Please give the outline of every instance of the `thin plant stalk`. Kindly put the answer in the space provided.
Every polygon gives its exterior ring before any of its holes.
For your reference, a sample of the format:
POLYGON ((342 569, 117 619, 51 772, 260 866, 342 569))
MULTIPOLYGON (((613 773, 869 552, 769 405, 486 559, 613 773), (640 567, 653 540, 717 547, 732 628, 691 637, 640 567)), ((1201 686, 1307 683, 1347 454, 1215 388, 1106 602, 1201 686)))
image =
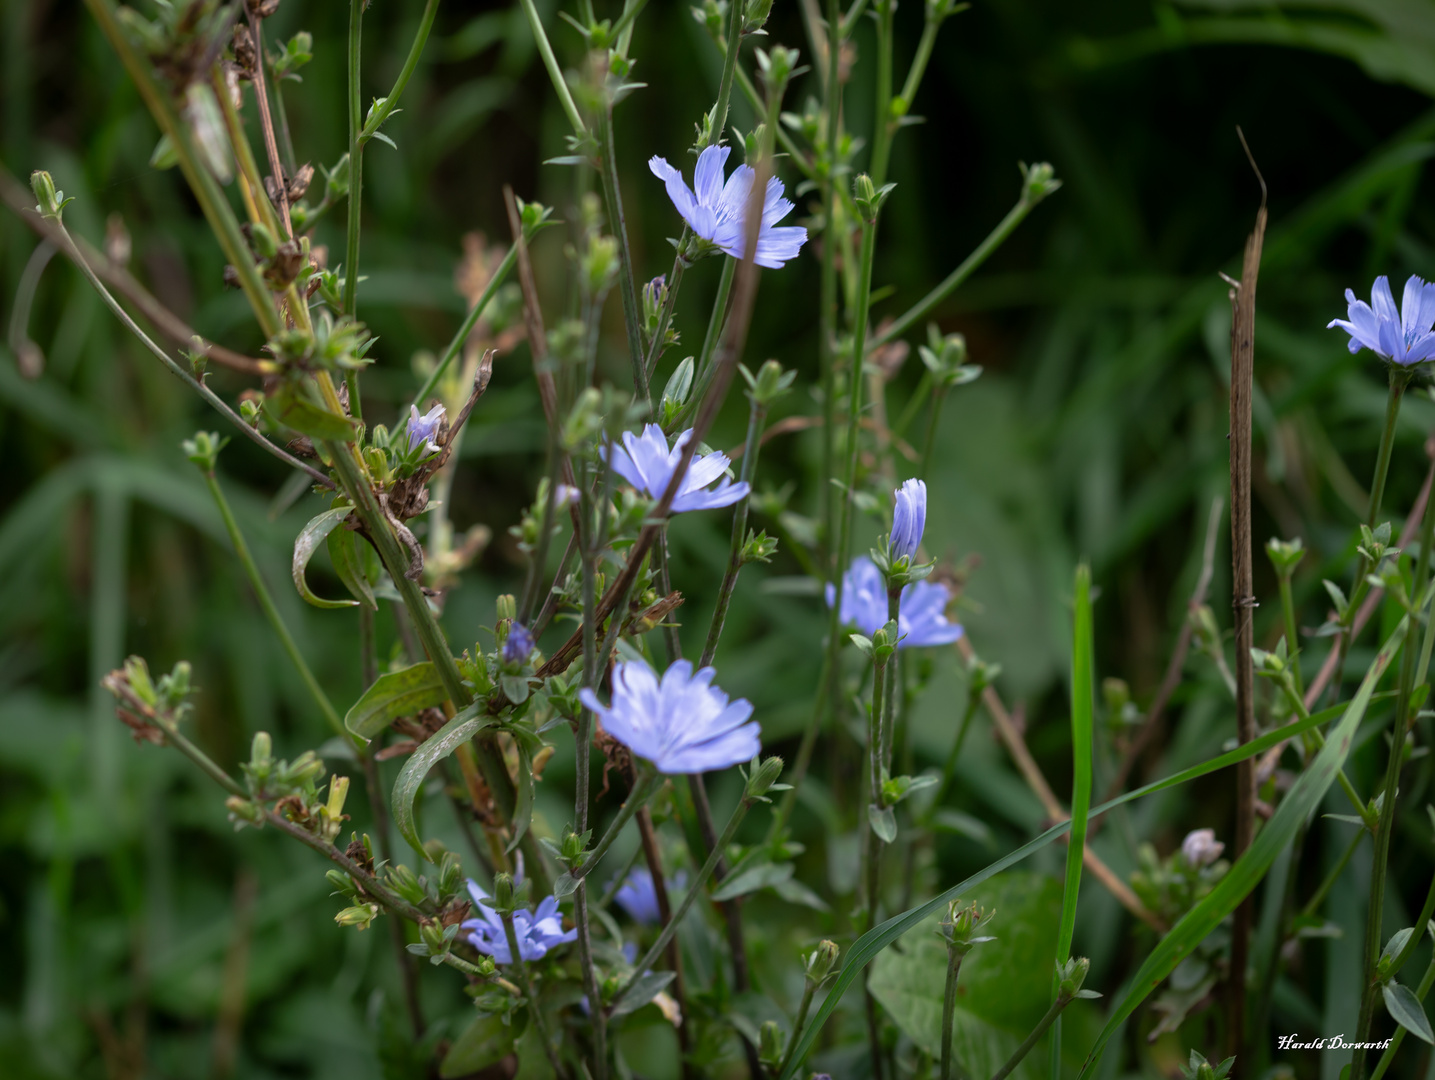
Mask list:
POLYGON ((1302 918, 1311 918, 1316 914, 1331 889, 1344 871, 1364 837, 1369 834, 1368 830, 1362 828, 1355 833, 1345 850, 1302 910, 1301 914, 1302 918))
POLYGON ((544 1048, 545 1053, 554 1071, 561 1080, 566 1080, 568 1073, 560 1059, 550 1034, 546 1017, 536 998, 526 964, 521 954, 515 929, 512 911, 502 911, 500 914, 504 927, 513 967, 527 1004, 528 1010, 544 1048))
POLYGON ((894 32, 893 24, 897 0, 877 0, 875 12, 877 32, 876 97, 873 127, 873 147, 869 171, 875 186, 880 187, 884 184, 889 161, 892 139, 896 129, 892 115, 894 32))
POLYGON ((527 18, 546 70, 566 116, 576 135, 580 138, 588 134, 550 44, 533 0, 521 0, 521 5, 527 18))
POLYGON ((799 1037, 804 1027, 810 1009, 815 988, 813 983, 809 978, 805 983, 797 1014, 793 1024, 785 1050, 778 1069, 779 1074, 786 1070, 793 1054, 799 1037))
POLYGON ((516 245, 510 248, 494 272, 479 299, 469 311, 433 370, 413 398, 412 403, 421 410, 427 399, 433 393, 452 362, 459 353, 477 321, 483 316, 488 304, 504 283, 516 263, 517 250, 516 245))
MULTIPOLYGON (((713 661, 731 600, 743 562, 742 553, 746 533, 750 495, 746 495, 735 505, 728 562, 715 607, 707 639, 698 667, 708 667, 713 661)), ((739 481, 751 484, 755 471, 767 409, 757 399, 755 395, 751 395, 748 426, 739 481)))
POLYGON ((341 737, 353 743, 360 742, 344 726, 343 722, 310 668, 277 608, 213 471, 204 469, 203 475, 239 559, 259 603, 274 632, 329 726, 341 737))
POLYGON ((1059 1017, 1061 1013, 1072 998, 1059 994, 1046 1013, 1029 1035, 1025 1038, 1005 1064, 993 1074, 992 1080, 1005 1080, 1027 1055, 1045 1033, 1059 1017))
POLYGON ((733 812, 717 844, 715 844, 672 918, 645 955, 640 959, 627 981, 613 998, 612 1005, 617 1005, 665 951, 667 945, 714 871, 721 855, 731 841, 751 805, 752 800, 744 795, 733 812))
POLYGON ((356 315, 356 295, 359 276, 358 269, 362 196, 362 135, 361 46, 364 0, 350 0, 349 23, 347 45, 348 193, 345 255, 342 300, 344 313, 352 317, 356 315))
MULTIPOLYGON (((1408 1031, 1404 1026, 1399 1026, 1390 1044, 1383 1053, 1371 1075, 1371 1080, 1381 1080, 1400 1048, 1408 1031)), ((1415 991, 1417 999, 1423 1002, 1435 981, 1435 957, 1433 957, 1415 991)), ((1411 942, 1418 941, 1421 935, 1411 934, 1411 942)))
POLYGON ((948 961, 944 991, 940 1051, 940 1080, 953 1080, 954 1059, 953 1050, 953 1032, 955 1016, 956 992, 960 967, 965 954, 961 950, 948 946, 948 961))
POLYGON ((952 747, 944 764, 941 780, 929 812, 929 818, 940 808, 953 780, 957 763, 972 721, 981 703, 981 693, 979 689, 969 688, 967 702, 952 747))
POLYGON ((1304 687, 1299 660, 1299 643, 1297 635, 1297 624, 1291 584, 1291 575, 1289 571, 1282 571, 1279 576, 1279 590, 1287 647, 1289 668, 1293 678, 1297 694, 1303 701, 1304 695, 1304 687))
POLYGON ((605 855, 628 822, 639 808, 643 807, 658 785, 658 775, 650 766, 642 765, 628 797, 620 808, 619 812, 597 845, 574 873, 574 877, 581 879, 589 875, 605 855))

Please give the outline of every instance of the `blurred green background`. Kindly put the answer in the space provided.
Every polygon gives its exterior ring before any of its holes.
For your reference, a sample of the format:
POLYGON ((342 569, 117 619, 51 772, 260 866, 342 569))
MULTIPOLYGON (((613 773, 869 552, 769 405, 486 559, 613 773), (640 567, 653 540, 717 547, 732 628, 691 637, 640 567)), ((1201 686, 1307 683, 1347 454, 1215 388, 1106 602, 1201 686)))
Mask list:
MULTIPOLYGON (((1016 201, 1019 161, 1051 160, 1065 185, 935 317, 942 330, 964 332, 984 378, 951 396, 937 445, 927 545, 946 560, 976 556, 963 617, 978 653, 1004 667, 1000 685, 1059 794, 1069 785, 1065 689, 1070 568, 1090 558, 1098 585, 1098 674, 1126 679, 1143 705, 1155 690, 1195 579, 1208 506, 1226 487, 1227 286, 1261 195, 1234 130, 1241 125, 1268 185, 1270 212, 1257 327, 1257 538, 1301 536, 1313 551, 1296 582, 1311 626, 1323 618, 1321 577, 1344 578, 1385 405, 1381 371, 1323 326, 1377 275, 1431 274, 1435 219, 1426 164, 1435 148, 1435 1, 1325 0, 1299 5, 988 0, 947 23, 913 111, 927 121, 897 136, 875 282, 893 288, 874 316, 896 315, 945 275, 1016 201)), ((316 857, 266 832, 233 832, 217 792, 175 755, 130 744, 97 680, 130 653, 195 664, 197 739, 229 766, 266 729, 285 755, 325 742, 323 724, 269 633, 180 440, 218 420, 127 337, 74 269, 54 259, 22 301, 35 237, 8 214, 0 218, 0 288, 8 333, 0 349, 0 984, 0 1074, 16 1077, 379 1077, 378 1047, 397 1038, 392 958, 383 935, 338 931, 316 857), (44 358, 23 375, 15 356, 28 339, 44 358)), ((506 242, 501 185, 572 213, 575 174, 540 162, 562 153, 565 128, 521 13, 502 4, 446 4, 402 109, 366 155, 362 314, 381 339, 364 382, 368 415, 387 420, 414 389, 413 355, 445 345, 465 307, 452 279, 468 231, 506 242)), ((3 0, 0 155, 15 175, 46 167, 74 202, 66 220, 97 245, 115 213, 133 238, 132 270, 200 332, 251 353, 262 344, 179 175, 147 166, 158 132, 92 21, 73 3, 3 0)), ((755 518, 785 541, 773 565, 745 571, 719 658, 722 687, 756 702, 768 749, 791 755, 816 682, 826 618, 787 542, 819 513, 816 434, 778 436, 764 449, 758 489, 791 487, 785 518, 755 518)), ((619 106, 615 131, 635 256, 644 278, 667 271, 679 220, 644 162, 655 153, 680 163, 719 80, 719 56, 685 4, 651 3, 637 24, 634 76, 649 85, 619 106)), ((446 626, 457 647, 478 640, 499 593, 518 589, 524 565, 509 533, 542 473, 543 428, 525 345, 503 356, 470 428, 450 510, 456 525, 488 524, 494 539, 447 605, 446 626)), ((304 650, 341 709, 359 693, 353 615, 305 608, 286 583, 290 544, 318 497, 271 515, 283 468, 240 440, 222 457, 222 481, 304 650)), ((918 888, 952 883, 1029 835, 1043 811, 982 730, 961 763, 958 805, 985 824, 944 840, 918 888)), ((311 30, 316 58, 284 93, 299 159, 332 166, 344 150, 344 5, 283 0, 269 40, 311 30)), ((778 414, 815 414, 817 264, 811 250, 763 279, 747 359, 774 357, 803 374, 778 414)), ((1143 806, 1099 838, 1104 858, 1129 873, 1138 837, 1169 851, 1187 828, 1209 825, 1229 839, 1230 779, 1218 778, 1143 806)), ((1314 1032, 1351 1009, 1360 935, 1313 947, 1276 993, 1276 1027, 1314 1032)), ((748 920, 759 986, 792 1008, 795 941, 841 930, 843 919, 762 895, 748 920)), ((725 515, 686 516, 671 530, 685 641, 696 654, 728 544, 725 515)), ((1153 775, 1214 753, 1234 729, 1211 664, 1193 658, 1153 775)), ((828 764, 821 751, 795 821, 805 882, 832 902, 845 885, 828 764)), ((385 92, 407 51, 421 4, 374 0, 364 23, 365 98, 385 92)), ((1093 985, 1112 990, 1136 951, 1113 903, 1093 890, 1084 900, 1077 947, 1094 958, 1093 985)), ((939 654, 913 726, 919 763, 944 756, 963 689, 953 657, 939 654)), ((1405 409, 1386 506, 1403 515, 1420 483, 1435 406, 1412 394, 1405 409)), ((1393 921, 1425 887, 1432 848, 1427 825, 1412 818, 1394 849, 1393 921)), ((701 338, 719 267, 713 259, 687 274, 677 321, 687 343, 701 338)), ((870 128, 872 31, 862 28, 846 106, 851 127, 870 128)), ((467 1008, 448 972, 422 973, 425 1008, 440 1023, 467 1008)), ((539 287, 561 311, 563 231, 537 242, 539 287)), ((562 735, 539 814, 560 828, 572 756, 562 735)), ((1300 879, 1306 895, 1346 840, 1321 825, 1300 879)), ((610 298, 604 369, 620 387, 628 381, 618 303, 610 298)), ((1360 926, 1360 858, 1331 897, 1332 919, 1360 926)), ((772 39, 808 51, 797 3, 781 0, 768 27, 772 39)), ((899 78, 921 32, 921 2, 897 11, 899 78)), ((1259 640, 1277 635, 1273 578, 1261 561, 1259 640)), ((736 394, 710 442, 739 444, 745 409, 736 394)), ((1224 533, 1211 599, 1222 625, 1230 624, 1224 533)), ((1352 760, 1357 786, 1369 790, 1385 750, 1372 744, 1352 760)), ((888 407, 898 413, 921 373, 914 355, 893 384, 888 407)), ((1283 1056, 1303 1074, 1331 1079, 1334 1055, 1283 1056)), ((579 40, 540 2, 560 55, 576 58, 579 40)), ((1121 1067, 1169 1073, 1175 1052, 1160 1046, 1121 1067)), ((329 216, 315 235, 339 259, 343 220, 329 216)), ((220 371, 211 382, 230 398, 246 383, 220 371)), ((746 131, 755 119, 735 94, 732 121, 746 131)), ((392 619, 380 618, 381 657, 394 645, 392 619)), ((798 112, 811 88, 799 79, 786 106, 798 112)), ((1421 1053, 1409 1048, 1399 1070, 1423 1073, 1421 1053)))

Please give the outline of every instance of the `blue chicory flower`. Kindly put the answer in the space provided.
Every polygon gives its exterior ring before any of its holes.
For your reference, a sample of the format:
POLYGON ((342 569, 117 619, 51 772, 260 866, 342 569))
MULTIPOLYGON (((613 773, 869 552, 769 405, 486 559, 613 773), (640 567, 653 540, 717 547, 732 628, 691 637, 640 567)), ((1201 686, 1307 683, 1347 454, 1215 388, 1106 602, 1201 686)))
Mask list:
POLYGON ((436 442, 438 432, 445 415, 445 407, 441 404, 434 405, 427 413, 420 415, 415 405, 410 405, 411 414, 407 422, 408 449, 411 454, 421 445, 426 444, 425 449, 427 453, 439 452, 443 447, 436 442))
POLYGON ((760 752, 759 724, 749 721, 754 708, 745 698, 730 702, 727 694, 711 684, 716 671, 708 666, 694 673, 692 663, 684 658, 673 663, 661 678, 640 659, 616 664, 612 674, 612 706, 604 707, 590 688, 580 690, 580 700, 601 719, 605 731, 633 753, 653 763, 664 774, 689 774, 720 770, 752 759, 760 752))
MULTIPOLYGON (((962 625, 948 621, 945 610, 950 598, 945 586, 922 579, 907 585, 902 590, 898 622, 899 634, 898 649, 952 644, 963 635, 962 625)), ((857 556, 843 577, 843 593, 839 619, 843 625, 855 626, 861 634, 870 637, 889 620, 886 582, 880 569, 867 556, 857 556)), ((835 590, 830 583, 826 590, 827 604, 831 606, 835 598, 835 590)))
MULTIPOLYGON (((514 929, 521 957, 526 962, 542 958, 553 947, 576 940, 576 928, 563 933, 557 898, 551 895, 542 900, 534 913, 522 908, 513 912, 514 929)), ((476 917, 466 920, 461 925, 463 930, 468 931, 468 940, 477 950, 490 956, 499 964, 509 964, 513 962, 502 917, 487 904, 491 897, 479 884, 470 879, 467 884, 476 917)))
POLYGON ((1371 305, 1358 300, 1352 290, 1347 288, 1348 320, 1332 319, 1327 328, 1339 327, 1350 335, 1348 346, 1352 355, 1366 347, 1385 359, 1402 366, 1410 366, 1435 356, 1435 333, 1431 333, 1435 320, 1435 283, 1427 283, 1415 275, 1406 281, 1401 309, 1396 309, 1388 278, 1381 275, 1374 280, 1371 305))
MULTIPOLYGON (((634 868, 614 895, 614 899, 635 922, 646 925, 656 925, 661 918, 653 876, 649 870, 644 868, 634 868)), ((680 871, 668 883, 669 888, 683 888, 686 883, 686 874, 680 871)))
MULTIPOLYGON (((613 447, 612 466, 619 474, 641 492, 656 500, 662 497, 682 457, 684 447, 693 434, 692 428, 680 434, 670 451, 660 426, 648 423, 641 436, 628 432, 624 433, 622 447, 613 447)), ((749 484, 724 478, 713 489, 708 487, 728 469, 729 460, 725 454, 716 451, 705 455, 694 455, 671 507, 671 513, 726 507, 738 501, 749 493, 749 484)), ((609 455, 606 446, 601 452, 606 461, 609 455)))
POLYGON ((922 480, 913 478, 905 481, 894 493, 895 502, 892 531, 890 537, 890 550, 893 558, 914 558, 920 545, 925 526, 927 503, 927 488, 922 480))
MULTIPOLYGON (((661 157, 655 156, 649 160, 650 171, 665 183, 670 199, 695 234, 734 258, 743 259, 745 238, 744 215, 755 174, 750 165, 740 165, 724 183, 724 169, 730 147, 709 146, 700 153, 695 169, 693 190, 687 187, 680 172, 661 157)), ((767 182, 762 216, 754 262, 761 267, 780 268, 788 260, 796 257, 807 238, 806 228, 798 226, 777 227, 777 223, 793 210, 795 204, 783 197, 784 185, 775 176, 767 182)))
POLYGON ((536 645, 532 633, 520 622, 514 621, 510 624, 508 636, 501 654, 503 664, 520 665, 526 661, 536 645))

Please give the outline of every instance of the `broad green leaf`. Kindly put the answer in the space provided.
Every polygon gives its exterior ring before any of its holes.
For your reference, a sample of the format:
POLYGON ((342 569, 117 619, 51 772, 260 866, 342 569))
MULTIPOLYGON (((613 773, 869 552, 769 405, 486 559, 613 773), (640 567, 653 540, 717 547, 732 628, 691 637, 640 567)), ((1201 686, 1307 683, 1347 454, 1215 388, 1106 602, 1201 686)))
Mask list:
POLYGON ((1400 622, 1380 651, 1340 721, 1330 731, 1325 745, 1304 771, 1248 849, 1206 897, 1188 912, 1164 937, 1132 977, 1130 991, 1112 1011, 1081 1071, 1079 1080, 1089 1078, 1106 1043, 1145 998, 1220 924, 1258 884, 1276 857, 1290 843, 1297 829, 1313 814, 1343 766, 1355 734, 1374 693, 1375 687, 1403 642, 1409 626, 1408 616, 1400 622))
POLYGON ((1390 1014, 1401 1026, 1429 1044, 1435 1044, 1435 1035, 1421 1003, 1414 993, 1407 987, 1392 980, 1383 986, 1384 1001, 1390 1014))
POLYGON ((274 419, 285 426, 316 439, 331 441, 354 441, 357 437, 357 426, 351 418, 333 413, 314 404, 302 397, 295 390, 286 387, 273 396, 267 397, 264 404, 265 411, 274 419))
POLYGON ((371 610, 377 610, 375 595, 369 581, 365 566, 365 550, 354 531, 345 528, 332 531, 327 538, 328 553, 337 575, 352 595, 371 610))
POLYGON ((349 731, 367 740, 376 736, 394 720, 440 704, 447 699, 447 694, 433 663, 426 661, 400 670, 381 675, 349 710, 345 718, 345 724, 349 731))
POLYGON ((351 511, 351 507, 343 506, 320 513, 308 522, 296 539, 293 552, 292 574, 297 590, 304 600, 314 606, 322 608, 340 608, 357 606, 359 601, 354 599, 336 600, 325 600, 314 594, 307 585, 305 575, 308 564, 317 548, 343 521, 351 511))
POLYGON ((500 1016, 488 1014, 476 1017, 454 1042, 439 1067, 439 1076, 445 1080, 453 1080, 479 1072, 504 1059, 514 1050, 513 1029, 504 1023, 500 1016))
POLYGON ((395 825, 408 843, 427 860, 432 861, 418 834, 414 814, 415 800, 430 769, 475 735, 479 731, 495 723, 494 717, 477 715, 483 703, 475 703, 458 714, 441 729, 422 744, 410 755, 395 783, 391 800, 395 825))
MULTIPOLYGON (((864 968, 886 947, 946 905, 997 874, 1017 864, 1069 832, 1071 822, 1064 820, 946 891, 863 934, 848 951, 839 974, 795 1046, 787 1067, 782 1072, 778 1080, 790 1080, 817 1038, 825 1021, 839 1005, 848 988, 859 978, 864 968)), ((1329 722, 1348 710, 1342 704, 1273 730, 1233 750, 1168 777, 1122 795, 1091 809, 1090 819, 1119 806, 1183 784, 1251 758, 1284 741, 1329 722)), ((1366 695, 1365 704, 1373 697, 1384 697, 1388 695, 1366 695)))
POLYGON ((889 844, 893 842, 897 835, 897 827, 894 813, 891 807, 879 807, 874 804, 869 804, 867 809, 869 822, 874 832, 884 843, 889 844))

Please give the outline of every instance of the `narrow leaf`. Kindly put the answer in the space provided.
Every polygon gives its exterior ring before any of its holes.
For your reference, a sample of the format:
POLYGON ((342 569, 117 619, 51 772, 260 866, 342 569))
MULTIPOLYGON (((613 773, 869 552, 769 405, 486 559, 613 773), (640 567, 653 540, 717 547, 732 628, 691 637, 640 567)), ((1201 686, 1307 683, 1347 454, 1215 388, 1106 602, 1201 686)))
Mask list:
POLYGON ((1057 943, 1056 963, 1060 965, 1070 958, 1092 789, 1093 723, 1093 680, 1094 658, 1090 568, 1082 564, 1076 571, 1071 710, 1073 758, 1072 830, 1067 852, 1065 886, 1057 943))
POLYGON ((448 697, 433 663, 426 661, 397 671, 381 675, 349 710, 345 718, 345 724, 349 731, 367 740, 376 736, 395 719, 416 714, 421 710, 441 704, 448 697))
POLYGON ((395 825, 408 843, 427 860, 433 861, 419 839, 414 815, 414 804, 419 791, 431 768, 446 758, 479 731, 495 722, 494 717, 477 715, 481 703, 477 703, 459 713, 438 732, 423 743, 410 755, 394 786, 391 801, 395 825))
POLYGON ((1087 1058, 1078 1080, 1088 1080, 1107 1042, 1146 997, 1220 924, 1258 884, 1276 857, 1290 843, 1295 832, 1317 808, 1344 765, 1356 731, 1368 707, 1376 685, 1405 639, 1409 624, 1407 616, 1388 638, 1338 724, 1331 729, 1324 747, 1305 770, 1255 840, 1208 895, 1192 909, 1164 937, 1133 976, 1126 996, 1113 1010, 1087 1058))
MULTIPOLYGON (((790 1080, 820 1033, 827 1018, 835 1011, 845 993, 875 956, 931 915, 984 881, 1017 864, 1066 834, 1071 826, 1070 820, 1059 823, 946 891, 864 933, 847 952, 841 971, 790 1054, 788 1064, 778 1080, 790 1080)), ((1278 744, 1327 723, 1344 713, 1347 707, 1342 704, 1316 713, 1304 719, 1282 726, 1228 752, 1127 793, 1092 808, 1089 819, 1146 796, 1174 788, 1256 756, 1278 744)), ((1372 696, 1379 699, 1394 696, 1388 693, 1372 696)))
POLYGON ((278 422, 301 433, 321 440, 334 441, 356 441, 357 429, 353 420, 321 408, 298 395, 295 391, 287 388, 265 399, 264 410, 278 422))
POLYGON ((666 971, 664 972, 648 972, 638 979, 633 986, 613 1007, 611 1016, 620 1016, 634 1011, 648 1003, 674 979, 676 972, 666 971))
POLYGON ((357 606, 359 601, 354 599, 328 600, 320 598, 311 591, 305 578, 307 566, 317 548, 351 512, 351 507, 343 506, 320 513, 308 522, 296 539, 292 559, 292 574, 297 590, 304 600, 314 606, 322 608, 340 608, 357 606))
POLYGON ((331 531, 327 539, 327 549, 337 575, 352 595, 371 610, 377 610, 377 603, 364 566, 364 553, 360 546, 356 534, 351 530, 344 528, 331 531))
POLYGON ((1435 1036, 1420 1001, 1409 988, 1392 980, 1383 987, 1384 1002, 1391 1016, 1402 1027, 1429 1044, 1435 1044, 1435 1036))

